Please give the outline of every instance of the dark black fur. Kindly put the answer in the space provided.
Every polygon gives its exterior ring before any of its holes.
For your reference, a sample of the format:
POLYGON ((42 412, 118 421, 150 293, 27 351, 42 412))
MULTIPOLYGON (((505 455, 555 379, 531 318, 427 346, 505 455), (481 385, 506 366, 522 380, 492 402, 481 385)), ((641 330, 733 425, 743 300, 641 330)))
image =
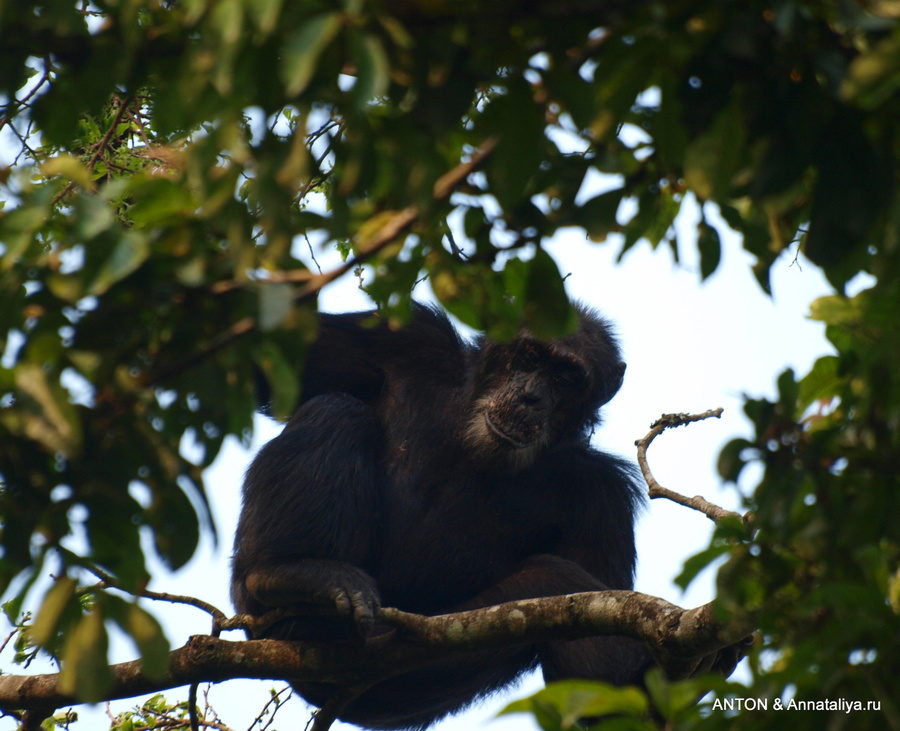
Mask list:
MULTIPOLYGON (((624 365, 607 323, 581 310, 579 332, 547 346, 524 335, 512 344, 462 341, 443 314, 420 306, 407 328, 393 332, 369 313, 323 316, 321 337, 311 349, 303 380, 303 403, 282 434, 263 448, 246 474, 243 510, 235 541, 232 595, 238 611, 258 615, 273 607, 304 602, 328 606, 353 619, 362 634, 372 633, 378 603, 412 612, 435 614, 517 599, 632 586, 635 568, 634 517, 642 498, 631 466, 587 445, 599 409, 620 387, 624 365)), ((344 721, 377 728, 421 727, 540 664, 546 680, 573 677, 596 678, 619 684, 640 682, 651 661, 642 645, 624 637, 602 637, 477 653, 388 681, 362 696, 341 715, 344 721)), ((335 637, 336 619, 309 617, 275 626, 267 636, 294 639, 335 637)), ((327 684, 298 683, 300 693, 320 705, 330 696, 327 684)))

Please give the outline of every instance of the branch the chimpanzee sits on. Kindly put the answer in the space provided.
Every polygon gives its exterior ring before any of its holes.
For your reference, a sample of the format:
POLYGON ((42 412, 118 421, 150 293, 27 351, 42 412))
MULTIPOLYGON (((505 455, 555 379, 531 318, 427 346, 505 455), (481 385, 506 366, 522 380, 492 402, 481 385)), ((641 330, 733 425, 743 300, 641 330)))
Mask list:
MULTIPOLYGON (((266 629, 265 637, 295 640, 369 638, 391 630, 375 621, 381 605, 424 615, 444 614, 516 600, 608 589, 632 589, 635 569, 634 518, 642 500, 635 469, 623 460, 590 447, 588 440, 601 409, 618 391, 626 368, 608 322, 581 307, 577 332, 546 344, 525 333, 509 344, 462 340, 443 313, 417 305, 411 322, 400 331, 373 322, 373 312, 322 316, 321 335, 310 351, 302 382, 302 404, 282 433, 262 449, 245 477, 243 510, 235 539, 232 597, 239 612, 259 617, 273 608, 303 604, 328 608, 329 612, 290 617, 266 629)), ((540 665, 545 679, 592 678, 618 684, 640 683, 653 660, 643 644, 628 637, 602 636, 477 651, 392 678, 359 695, 340 710, 342 720, 372 728, 421 728, 540 665)), ((341 690, 327 683, 295 682, 296 689, 313 704, 324 705, 341 690)), ((713 654, 699 666, 731 674, 744 644, 713 654)))

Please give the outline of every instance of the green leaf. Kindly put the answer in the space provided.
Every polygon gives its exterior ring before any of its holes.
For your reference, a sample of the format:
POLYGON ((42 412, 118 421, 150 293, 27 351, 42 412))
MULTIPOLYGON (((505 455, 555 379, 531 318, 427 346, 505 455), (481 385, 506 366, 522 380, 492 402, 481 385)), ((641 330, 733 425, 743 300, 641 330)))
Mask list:
POLYGON ((705 280, 714 273, 718 266, 721 258, 721 245, 718 233, 715 228, 708 225, 705 221, 701 221, 698 225, 698 237, 697 244, 700 257, 700 266, 701 280, 705 280))
POLYGON ((567 64, 555 66, 542 74, 549 88, 560 100, 565 111, 569 112, 578 129, 588 129, 594 119, 596 112, 591 85, 578 74, 573 74, 567 64))
POLYGON ((75 199, 73 220, 75 238, 80 243, 91 241, 112 228, 115 222, 115 217, 109 204, 100 197, 93 195, 81 195, 75 199))
POLYGON ((59 176, 71 181, 86 189, 93 188, 91 174, 82 162, 73 155, 62 154, 44 161, 40 167, 41 173, 48 177, 59 176))
POLYGON ((565 291, 565 287, 558 268, 552 257, 544 249, 538 248, 533 259, 527 263, 527 274, 524 293, 524 324, 534 336, 540 339, 548 340, 574 330, 577 325, 576 317, 565 291))
POLYGON ((365 105, 384 95, 387 90, 390 80, 390 63, 380 40, 375 36, 366 34, 361 41, 354 44, 354 54, 357 70, 357 81, 353 88, 353 94, 357 108, 363 109, 365 105))
POLYGON ((843 378, 838 375, 839 359, 835 356, 825 356, 818 359, 811 370, 800 382, 800 392, 799 396, 800 408, 806 408, 815 401, 826 400, 839 395, 844 382, 843 378))
POLYGON ((718 114, 709 128, 689 145, 684 156, 684 177, 686 185, 702 200, 717 200, 726 201, 732 197, 733 179, 742 163, 745 152, 745 133, 743 112, 738 102, 734 101, 718 114))
POLYGON ((538 171, 546 146, 543 111, 534 101, 532 87, 519 78, 509 79, 506 93, 494 95, 481 119, 484 134, 499 138, 497 145, 488 161, 485 171, 493 193, 505 208, 512 208, 524 195, 533 175, 538 171))
POLYGON ((272 399, 271 412, 274 417, 280 419, 289 418, 296 406, 300 395, 299 391, 300 381, 296 371, 285 357, 276 343, 266 340, 253 349, 253 359, 262 371, 270 386, 272 399))
POLYGON ((728 553, 730 548, 725 542, 713 544, 699 553, 692 556, 687 559, 684 564, 681 572, 673 581, 684 591, 689 585, 700 573, 717 559, 723 555, 728 553))
POLYGON ((244 0, 221 0, 213 6, 210 15, 211 24, 217 30, 225 44, 235 44, 239 39, 243 25, 244 16, 242 4, 244 0))
POLYGON ((45 447, 49 452, 62 452, 70 456, 78 452, 81 446, 83 437, 78 411, 69 401, 69 396, 56 379, 52 381, 48 378, 48 374, 41 366, 27 363, 18 366, 15 370, 15 381, 21 397, 19 413, 22 431, 45 447))
POLYGON ((658 113, 652 119, 652 127, 650 131, 652 136, 654 145, 658 151, 660 158, 668 165, 680 165, 689 142, 688 135, 684 123, 684 109, 677 92, 677 87, 672 77, 668 76, 660 82, 660 89, 661 99, 658 113))
MULTIPOLYGON (((130 211, 130 217, 134 226, 139 229, 167 223, 188 217, 198 208, 199 204, 196 196, 174 181, 162 178, 137 176, 121 186, 122 194, 134 200, 135 204, 130 211)), ((113 186, 109 186, 109 193, 118 192, 111 190, 113 186)))
POLYGON ((703 695, 703 687, 698 681, 692 680, 673 683, 666 680, 659 668, 652 668, 647 674, 645 679, 647 691, 655 706, 664 718, 671 719, 696 704, 698 698, 703 695))
POLYGON ((618 688, 605 683, 581 680, 570 680, 551 683, 530 697, 508 704, 499 715, 520 712, 533 713, 544 728, 571 729, 579 719, 612 714, 626 714, 639 717, 647 714, 649 708, 646 696, 636 687, 618 688))
POLYGON ((113 285, 125 278, 143 264, 150 255, 150 245, 144 236, 131 232, 123 232, 121 237, 116 244, 110 256, 104 261, 99 270, 87 288, 87 294, 96 296, 104 293, 113 285))
POLYGON ((42 205, 36 205, 32 203, 15 209, 6 214, 0 216, 0 239, 5 247, 2 262, 4 270, 8 270, 17 263, 33 242, 36 233, 46 221, 49 215, 48 208, 42 205))
POLYGON ((719 475, 725 480, 732 482, 736 482, 741 472, 748 462, 740 456, 745 449, 752 449, 755 445, 751 442, 742 438, 738 438, 729 442, 721 451, 718 459, 717 468, 719 475))
POLYGON ((608 234, 618 229, 619 225, 616 216, 618 210, 625 191, 623 187, 607 192, 586 201, 573 212, 571 219, 572 223, 585 229, 588 235, 593 241, 600 242, 604 241, 608 234))
MULTIPOLYGON (((184 565, 193 555, 199 540, 199 526, 197 514, 190 500, 181 488, 174 486, 164 487, 160 486, 154 491, 154 500, 147 512, 147 516, 154 531, 154 539, 157 553, 170 569, 177 569, 184 565)), ((183 484, 189 480, 183 474, 178 481, 183 484)))
POLYGON ((259 306, 259 326, 261 331, 269 332, 281 326, 294 308, 294 289, 289 283, 264 283, 260 285, 259 306))
POLYGON ((170 646, 160 625, 154 617, 136 604, 110 594, 103 594, 102 599, 104 614, 117 623, 123 631, 133 639, 140 653, 142 672, 152 678, 160 678, 168 670, 170 646))
POLYGON ((797 403, 799 395, 799 384, 797 383, 793 369, 787 368, 778 376, 777 383, 779 394, 779 400, 790 407, 794 407, 797 403))
POLYGON ((862 300, 858 298, 849 298, 839 295, 831 295, 818 298, 810 304, 810 318, 831 325, 851 325, 859 321, 863 315, 862 300))
POLYGON ((67 275, 56 273, 51 273, 46 277, 45 282, 48 289, 53 295, 66 302, 75 303, 83 297, 84 293, 84 283, 80 271, 74 275, 67 275))
POLYGON ((75 591, 77 587, 77 581, 67 576, 63 576, 55 582, 45 596, 35 622, 29 629, 29 633, 34 643, 43 647, 48 645, 56 633, 61 619, 68 608, 75 602, 75 591))
POLYGON ((127 591, 139 591, 149 578, 140 544, 140 527, 143 522, 141 506, 124 491, 112 499, 106 495, 90 495, 85 498, 84 505, 88 512, 85 525, 90 546, 92 560, 113 572, 127 591))
POLYGON ((879 42, 870 50, 856 57, 851 63, 841 83, 840 95, 843 100, 858 107, 869 109, 875 108, 893 96, 900 87, 900 33, 896 30, 891 36, 879 42))
POLYGON ((283 0, 244 0, 248 11, 247 14, 263 34, 268 35, 275 29, 279 19, 283 0))
POLYGON ((61 693, 73 695, 80 701, 94 703, 102 701, 112 684, 112 676, 107 663, 108 637, 100 610, 96 607, 82 618, 68 634, 59 681, 59 688, 61 693))
POLYGON ((341 13, 322 13, 312 18, 302 25, 290 36, 283 49, 282 77, 285 85, 285 91, 288 96, 296 96, 303 92, 313 77, 319 57, 331 41, 335 38, 342 26, 341 13))
POLYGON ((30 590, 44 577, 42 571, 47 555, 46 551, 38 553, 32 564, 28 567, 31 533, 34 525, 33 520, 10 520, 9 510, 3 510, 6 500, 2 500, 2 493, 0 493, 0 512, 5 518, 2 533, 2 538, 5 555, 0 560, 0 596, 5 596, 13 578, 17 577, 16 594, 2 605, 4 613, 9 617, 12 624, 17 624, 23 614, 23 606, 30 590))
POLYGON ((818 172, 813 198, 808 231, 803 244, 804 252, 810 260, 824 268, 833 284, 840 286, 859 271, 868 258, 864 243, 889 200, 893 184, 893 163, 884 143, 874 146, 857 114, 845 111, 836 115, 822 135, 816 148, 816 161, 818 172))

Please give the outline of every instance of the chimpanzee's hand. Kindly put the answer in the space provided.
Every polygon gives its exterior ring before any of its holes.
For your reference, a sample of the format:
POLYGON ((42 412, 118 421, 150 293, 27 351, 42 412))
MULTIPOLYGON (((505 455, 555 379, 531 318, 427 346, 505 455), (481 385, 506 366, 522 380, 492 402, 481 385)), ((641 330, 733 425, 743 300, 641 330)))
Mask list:
POLYGON ((739 662, 746 655, 748 650, 754 643, 754 635, 750 634, 735 644, 724 648, 701 659, 694 671, 691 673, 691 677, 710 672, 719 674, 726 678, 730 676, 739 662))
POLYGON ((380 596, 374 579, 361 569, 343 562, 313 559, 299 561, 293 564, 270 567, 250 573, 246 578, 245 585, 250 594, 264 605, 272 608, 310 605, 309 613, 331 615, 352 620, 361 636, 366 637, 371 636, 380 604, 380 596))
POLYGON ((748 648, 754 643, 754 635, 750 634, 734 644, 702 657, 685 657, 671 653, 653 652, 655 660, 670 680, 681 680, 702 675, 708 673, 717 673, 727 678, 731 675, 739 661, 747 654, 748 648))

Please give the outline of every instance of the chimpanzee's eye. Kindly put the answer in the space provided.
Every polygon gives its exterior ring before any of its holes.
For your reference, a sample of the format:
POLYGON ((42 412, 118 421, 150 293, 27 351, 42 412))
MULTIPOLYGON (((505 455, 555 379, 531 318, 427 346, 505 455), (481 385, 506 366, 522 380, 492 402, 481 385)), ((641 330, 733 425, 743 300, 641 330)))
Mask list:
POLYGON ((573 387, 581 384, 586 376, 581 369, 574 367, 564 367, 557 370, 554 374, 554 382, 562 386, 569 387, 573 387))

